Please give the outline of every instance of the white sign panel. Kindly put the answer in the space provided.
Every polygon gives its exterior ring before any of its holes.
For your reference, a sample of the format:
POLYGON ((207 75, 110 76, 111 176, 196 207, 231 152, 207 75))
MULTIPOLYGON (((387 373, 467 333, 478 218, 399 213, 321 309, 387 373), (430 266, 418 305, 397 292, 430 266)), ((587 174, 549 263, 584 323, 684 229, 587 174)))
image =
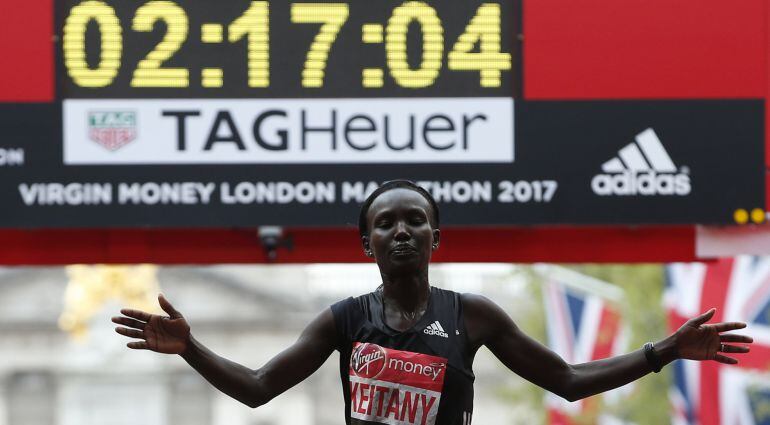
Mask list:
POLYGON ((512 98, 419 98, 403 99, 382 99, 151 99, 129 100, 70 99, 63 102, 64 141, 64 163, 68 165, 111 164, 217 164, 240 163, 288 164, 315 163, 512 163, 514 159, 514 102, 512 98))

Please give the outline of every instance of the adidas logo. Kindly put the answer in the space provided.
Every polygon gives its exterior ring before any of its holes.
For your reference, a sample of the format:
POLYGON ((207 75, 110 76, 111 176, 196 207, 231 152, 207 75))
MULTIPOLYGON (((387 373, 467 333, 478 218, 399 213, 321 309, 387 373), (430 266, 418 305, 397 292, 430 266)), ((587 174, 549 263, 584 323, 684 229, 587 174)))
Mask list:
POLYGON ((618 156, 609 160, 602 165, 603 174, 598 174, 591 180, 591 186, 594 193, 601 196, 618 195, 632 196, 637 195, 654 195, 687 196, 691 191, 690 175, 677 169, 655 132, 651 127, 635 136, 635 143, 631 143, 624 147, 618 152, 618 156))
POLYGON ((431 324, 426 327, 423 332, 428 335, 434 335, 443 337, 448 339, 448 334, 444 330, 438 320, 431 324))

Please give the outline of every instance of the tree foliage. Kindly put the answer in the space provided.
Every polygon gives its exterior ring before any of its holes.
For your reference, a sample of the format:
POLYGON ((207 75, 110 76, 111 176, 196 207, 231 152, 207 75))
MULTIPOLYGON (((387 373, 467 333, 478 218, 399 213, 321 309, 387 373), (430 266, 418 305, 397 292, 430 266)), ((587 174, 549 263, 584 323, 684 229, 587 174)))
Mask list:
MULTIPOLYGON (((665 337, 668 333, 665 313, 662 304, 664 281, 663 266, 658 264, 632 265, 601 265, 585 264, 568 266, 573 270, 602 280, 617 286, 625 291, 625 300, 617 306, 631 332, 629 351, 639 349, 646 341, 656 341, 665 337)), ((595 424, 599 415, 605 412, 625 421, 641 424, 661 424, 670 423, 670 410, 667 394, 670 381, 670 368, 665 368, 661 373, 648 375, 637 382, 630 397, 615 405, 607 405, 599 395, 595 403, 589 403, 589 407, 583 415, 573 419, 580 424, 595 424)), ((516 318, 518 324, 527 334, 546 344, 547 340, 545 318, 541 288, 544 280, 529 267, 522 267, 519 272, 527 275, 530 283, 527 288, 528 295, 533 302, 531 308, 525 316, 516 318)), ((517 385, 512 387, 501 388, 498 394, 506 399, 529 405, 531 411, 542 412, 535 418, 529 418, 524 422, 512 418, 512 423, 545 423, 544 390, 532 385, 517 385)))

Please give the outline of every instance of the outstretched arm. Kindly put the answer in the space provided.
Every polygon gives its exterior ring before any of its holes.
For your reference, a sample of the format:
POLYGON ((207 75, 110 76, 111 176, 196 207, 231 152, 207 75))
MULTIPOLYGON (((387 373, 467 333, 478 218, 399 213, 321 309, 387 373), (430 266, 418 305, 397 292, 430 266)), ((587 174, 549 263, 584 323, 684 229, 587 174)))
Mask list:
MULTIPOLYGON (((560 356, 522 332, 501 308, 485 297, 463 294, 463 301, 468 335, 475 346, 486 345, 498 359, 511 370, 528 380, 570 401, 583 398, 625 385, 649 373, 652 369, 642 349, 620 356, 573 365, 567 363, 560 356)), ((724 353, 744 353, 749 351, 748 346, 724 344, 729 343, 751 343, 752 339, 747 336, 721 333, 745 327, 745 324, 736 322, 712 324, 705 324, 715 314, 714 309, 690 320, 672 335, 654 344, 654 349, 664 365, 676 359, 711 360, 732 364, 737 363, 736 358, 730 357, 724 353)))
POLYGON ((179 354, 197 371, 216 388, 243 403, 252 407, 260 406, 305 379, 322 365, 334 349, 335 333, 334 320, 330 308, 323 312, 308 325, 294 344, 277 355, 261 368, 253 370, 224 358, 214 353, 191 336, 189 326, 184 318, 161 294, 158 301, 168 317, 161 316, 130 309, 121 309, 122 317, 113 317, 112 321, 125 326, 116 328, 117 333, 140 340, 128 343, 128 347, 134 349, 145 349, 167 354, 179 354))

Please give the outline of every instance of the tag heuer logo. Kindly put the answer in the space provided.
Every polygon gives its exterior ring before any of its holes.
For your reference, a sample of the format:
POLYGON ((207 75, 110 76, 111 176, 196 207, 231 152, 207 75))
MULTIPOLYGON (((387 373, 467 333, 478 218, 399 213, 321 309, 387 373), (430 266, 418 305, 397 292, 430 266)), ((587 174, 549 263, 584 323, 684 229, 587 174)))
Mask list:
POLYGON ((99 111, 97 112, 89 112, 88 121, 90 139, 98 143, 110 151, 114 151, 124 146, 134 140, 137 136, 136 119, 136 113, 133 111, 99 111))

